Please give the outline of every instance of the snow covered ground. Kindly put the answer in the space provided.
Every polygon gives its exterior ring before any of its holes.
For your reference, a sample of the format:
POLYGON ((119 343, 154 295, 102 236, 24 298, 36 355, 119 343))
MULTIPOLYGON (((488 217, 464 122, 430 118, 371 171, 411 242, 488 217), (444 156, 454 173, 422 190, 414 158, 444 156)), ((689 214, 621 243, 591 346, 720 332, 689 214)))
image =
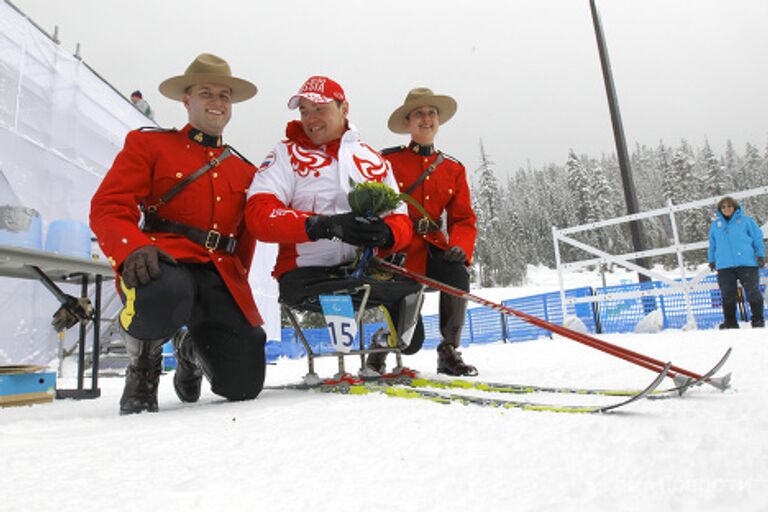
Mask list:
MULTIPOLYGON (((768 409, 765 395, 768 331, 744 327, 738 331, 668 331, 658 334, 600 336, 606 340, 698 372, 707 371, 729 346, 735 349, 722 373, 733 372, 733 388, 725 393, 702 386, 679 398, 640 401, 612 414, 586 415, 491 409, 378 396, 337 396, 310 392, 265 390, 255 402, 225 403, 206 389, 198 404, 181 404, 175 397, 170 373, 161 379, 160 413, 121 417, 116 413, 123 380, 117 377, 100 380, 103 397, 94 401, 69 401, 0 410, 0 511, 121 511, 125 510, 300 511, 364 510, 369 511, 639 511, 654 510, 765 511, 768 480, 768 409)), ((483 380, 533 384, 620 387, 642 387, 653 378, 653 373, 570 340, 559 337, 523 343, 475 345, 464 350, 465 359, 479 367, 483 380)), ((282 360, 268 368, 267 385, 298 381, 306 371, 306 360, 282 360)), ((592 403, 612 398, 541 394, 521 398, 562 403, 592 403)), ((425 351, 406 359, 406 363, 427 373, 435 371, 435 351, 425 351)), ((332 360, 321 360, 318 369, 324 375, 333 374, 332 360)))

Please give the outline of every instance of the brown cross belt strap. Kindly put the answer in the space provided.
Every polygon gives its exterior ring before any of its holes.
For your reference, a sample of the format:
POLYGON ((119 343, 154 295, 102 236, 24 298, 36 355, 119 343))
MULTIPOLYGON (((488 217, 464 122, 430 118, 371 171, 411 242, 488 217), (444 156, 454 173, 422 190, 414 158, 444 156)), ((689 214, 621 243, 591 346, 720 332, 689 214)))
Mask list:
POLYGON ((442 163, 444 159, 444 155, 440 152, 437 158, 433 164, 428 167, 419 177, 419 178, 404 191, 405 194, 411 194, 431 173, 442 163))

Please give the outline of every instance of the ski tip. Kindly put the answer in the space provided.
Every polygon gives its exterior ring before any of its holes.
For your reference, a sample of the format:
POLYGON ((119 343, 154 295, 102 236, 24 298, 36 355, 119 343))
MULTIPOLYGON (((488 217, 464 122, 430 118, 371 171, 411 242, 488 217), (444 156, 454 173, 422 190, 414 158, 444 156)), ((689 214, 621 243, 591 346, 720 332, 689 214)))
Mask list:
POLYGON ((693 378, 689 377, 679 374, 678 374, 672 379, 676 386, 672 388, 677 394, 678 396, 682 396, 689 387, 693 385, 695 381, 693 378))
POLYGON ((724 354, 719 362, 708 372, 703 376, 701 380, 722 391, 724 391, 730 387, 731 374, 729 373, 722 377, 717 378, 711 377, 722 368, 730 356, 732 351, 732 347, 729 347, 724 354))
POLYGON ((722 377, 716 378, 711 378, 707 381, 709 384, 722 391, 724 391, 730 388, 731 374, 730 372, 722 377))
POLYGON ((658 388, 667 376, 671 366, 671 362, 667 362, 665 365, 653 381, 643 390, 624 401, 595 409, 594 412, 603 413, 610 412, 614 410, 647 397, 655 390, 658 388))

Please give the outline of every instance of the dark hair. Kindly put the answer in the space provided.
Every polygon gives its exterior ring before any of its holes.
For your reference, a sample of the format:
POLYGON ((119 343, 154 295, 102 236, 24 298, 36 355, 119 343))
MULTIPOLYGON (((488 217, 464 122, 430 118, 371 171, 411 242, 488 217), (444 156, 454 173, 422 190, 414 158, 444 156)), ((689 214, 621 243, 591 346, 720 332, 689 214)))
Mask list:
POLYGON ((724 205, 728 204, 732 205, 734 209, 738 209, 740 207, 737 201, 733 198, 729 196, 725 196, 718 201, 717 206, 717 210, 721 210, 724 205))
POLYGON ((131 97, 137 96, 135 97, 143 98, 142 94, 138 89, 131 94, 131 97))

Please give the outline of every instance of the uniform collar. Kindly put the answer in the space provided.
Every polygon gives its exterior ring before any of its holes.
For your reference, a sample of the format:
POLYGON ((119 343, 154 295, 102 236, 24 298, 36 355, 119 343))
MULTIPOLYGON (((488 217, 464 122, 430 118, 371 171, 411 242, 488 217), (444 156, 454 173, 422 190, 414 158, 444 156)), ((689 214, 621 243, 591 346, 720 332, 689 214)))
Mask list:
POLYGON ((195 128, 190 126, 189 130, 187 134, 188 138, 201 145, 208 147, 213 147, 218 148, 223 145, 222 137, 207 134, 195 128))
POLYGON ((424 156, 430 156, 437 152, 433 144, 427 145, 422 145, 415 142, 411 141, 408 147, 411 151, 419 155, 424 156))

